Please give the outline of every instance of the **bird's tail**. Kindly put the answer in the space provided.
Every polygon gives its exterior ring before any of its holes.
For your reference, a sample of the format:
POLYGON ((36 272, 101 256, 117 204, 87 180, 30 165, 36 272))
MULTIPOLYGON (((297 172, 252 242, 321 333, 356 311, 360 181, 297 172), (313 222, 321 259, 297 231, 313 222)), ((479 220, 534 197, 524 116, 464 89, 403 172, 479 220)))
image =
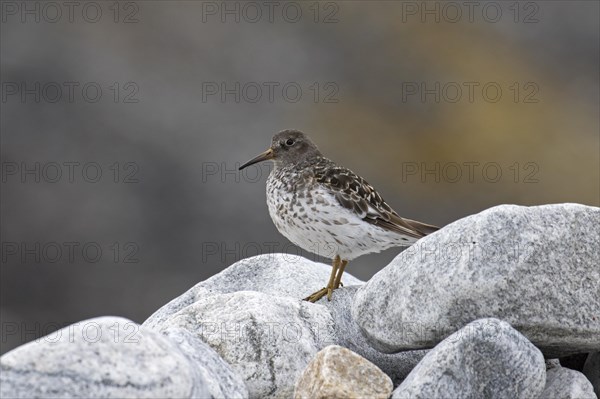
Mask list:
POLYGON ((440 229, 440 227, 435 226, 416 221, 409 219, 405 219, 403 220, 416 230, 424 235, 427 235, 432 233, 440 229))

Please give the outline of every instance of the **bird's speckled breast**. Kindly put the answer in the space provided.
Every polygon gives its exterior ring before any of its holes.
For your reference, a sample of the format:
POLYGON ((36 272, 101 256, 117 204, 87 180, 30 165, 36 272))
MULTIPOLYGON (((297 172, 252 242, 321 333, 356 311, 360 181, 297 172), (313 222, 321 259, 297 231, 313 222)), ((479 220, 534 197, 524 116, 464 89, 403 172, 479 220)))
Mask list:
POLYGON ((315 201, 314 196, 315 181, 309 172, 305 170, 304 171, 289 167, 281 168, 275 167, 271 173, 267 181, 267 202, 270 215, 278 230, 288 237, 285 233, 288 226, 296 224, 298 218, 308 218, 307 211, 307 206, 313 205, 315 201))
POLYGON ((330 222, 324 221, 326 215, 330 215, 335 206, 333 197, 327 198, 327 194, 320 187, 309 170, 291 167, 274 168, 267 181, 267 202, 270 215, 278 231, 295 244, 307 251, 331 258, 336 255, 335 251, 331 250, 333 238, 330 233, 324 231, 323 227, 330 222))

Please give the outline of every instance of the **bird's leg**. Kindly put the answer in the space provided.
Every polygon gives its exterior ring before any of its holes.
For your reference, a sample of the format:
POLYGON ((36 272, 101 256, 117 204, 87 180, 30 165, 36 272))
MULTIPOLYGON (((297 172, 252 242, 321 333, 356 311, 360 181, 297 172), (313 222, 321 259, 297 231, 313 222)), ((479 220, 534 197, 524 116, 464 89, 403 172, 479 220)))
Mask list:
POLYGON ((331 299, 332 293, 335 288, 334 285, 337 278, 337 274, 342 262, 340 256, 338 255, 337 254, 333 261, 332 270, 327 288, 327 297, 329 302, 331 299))
POLYGON ((328 292, 333 291, 333 287, 335 282, 335 278, 337 274, 337 271, 340 265, 341 261, 339 255, 336 255, 333 261, 332 266, 332 271, 330 277, 329 282, 327 286, 303 299, 313 303, 317 301, 327 294, 329 300, 331 296, 328 292))
POLYGON ((344 272, 345 268, 349 262, 346 260, 342 260, 336 276, 333 289, 337 289, 341 286, 343 286, 341 279, 344 272))

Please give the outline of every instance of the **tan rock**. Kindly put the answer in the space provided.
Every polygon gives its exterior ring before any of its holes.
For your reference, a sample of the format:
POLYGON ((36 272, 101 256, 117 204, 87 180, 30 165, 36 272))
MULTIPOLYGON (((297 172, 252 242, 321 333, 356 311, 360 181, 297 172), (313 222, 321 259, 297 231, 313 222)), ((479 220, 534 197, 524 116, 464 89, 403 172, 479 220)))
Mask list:
POLYGON ((318 352, 305 369, 296 384, 294 395, 294 399, 357 398, 379 398, 386 399, 390 397, 393 387, 391 379, 376 366, 361 356, 345 348, 335 345, 330 345, 318 352))

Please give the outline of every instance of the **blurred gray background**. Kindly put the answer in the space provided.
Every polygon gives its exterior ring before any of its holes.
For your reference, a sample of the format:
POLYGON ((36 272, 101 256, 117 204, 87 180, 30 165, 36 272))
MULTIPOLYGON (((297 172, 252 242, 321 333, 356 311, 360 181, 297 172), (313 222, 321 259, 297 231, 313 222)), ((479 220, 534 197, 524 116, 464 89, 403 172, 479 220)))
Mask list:
MULTIPOLYGON (((586 1, 476 2, 470 11, 462 2, 392 2, 388 1, 282 2, 269 6, 262 2, 197 2, 189 1, 81 2, 73 10, 60 2, 1 2, 1 219, 1 353, 73 322, 100 315, 120 315, 141 322, 169 300, 241 258, 259 253, 298 252, 272 225, 265 202, 266 163, 238 174, 237 166, 267 148, 273 132, 292 127, 308 132, 327 156, 363 175, 402 216, 441 225, 501 203, 532 205, 567 201, 599 206, 599 3, 586 1)), ((351 262, 348 272, 366 280, 400 252, 394 249, 351 262)))

